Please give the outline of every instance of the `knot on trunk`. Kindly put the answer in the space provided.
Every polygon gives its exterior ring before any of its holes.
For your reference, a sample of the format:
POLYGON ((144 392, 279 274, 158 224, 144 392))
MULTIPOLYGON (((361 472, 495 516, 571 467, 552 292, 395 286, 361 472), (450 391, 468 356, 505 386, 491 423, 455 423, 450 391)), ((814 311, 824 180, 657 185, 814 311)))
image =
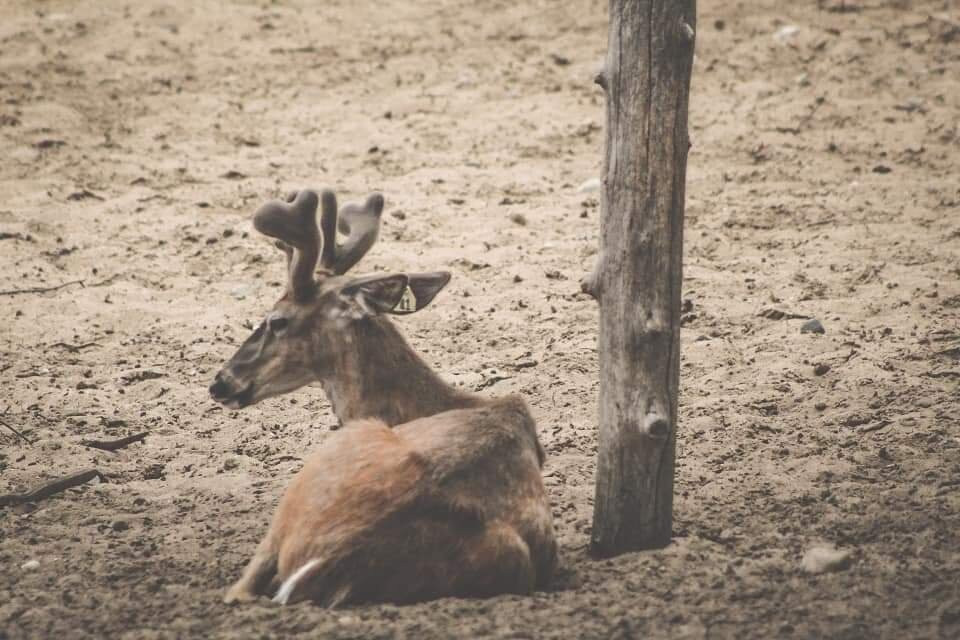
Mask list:
POLYGON ((607 91, 609 87, 609 83, 608 74, 605 68, 602 68, 596 72, 593 78, 593 82, 601 87, 605 91, 607 91))
POLYGON ((649 413, 645 416, 642 428, 644 434, 653 439, 658 440, 665 440, 669 437, 671 430, 669 421, 664 417, 656 413, 649 413))

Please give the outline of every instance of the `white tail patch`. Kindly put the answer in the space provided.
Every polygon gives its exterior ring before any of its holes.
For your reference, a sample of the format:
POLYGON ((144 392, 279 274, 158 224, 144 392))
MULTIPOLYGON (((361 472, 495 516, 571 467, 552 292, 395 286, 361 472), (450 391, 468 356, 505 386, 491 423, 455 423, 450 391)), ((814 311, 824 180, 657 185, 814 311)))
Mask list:
POLYGON ((300 568, 284 581, 274 597, 272 599, 273 602, 286 605, 293 594, 300 580, 309 572, 321 562, 318 558, 308 562, 300 568))

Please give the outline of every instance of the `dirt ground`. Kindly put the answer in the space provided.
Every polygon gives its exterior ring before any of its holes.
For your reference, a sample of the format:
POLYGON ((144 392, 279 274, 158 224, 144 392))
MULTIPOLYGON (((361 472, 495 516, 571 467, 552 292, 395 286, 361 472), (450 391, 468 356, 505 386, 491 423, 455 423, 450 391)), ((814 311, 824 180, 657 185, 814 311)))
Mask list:
POLYGON ((606 48, 606 5, 598 1, 180 2, 1 1, 0 7, 0 413, 0 493, 19 491, 70 472, 97 467, 105 478, 39 502, 0 509, 0 637, 661 638, 960 638, 960 21, 960 10, 951 0, 700 1, 690 121, 681 413, 673 545, 596 562, 588 556, 596 435, 596 303, 579 292, 579 278, 591 269, 598 242, 599 194, 579 187, 601 171, 603 96, 591 81, 606 48), (545 471, 561 544, 562 570, 551 590, 529 596, 325 610, 310 605, 225 607, 219 600, 261 537, 280 494, 306 452, 322 445, 336 423, 319 386, 233 413, 207 399, 209 379, 279 294, 282 257, 250 228, 250 215, 261 202, 290 188, 326 185, 348 198, 381 189, 388 201, 381 241, 362 264, 365 270, 452 270, 455 280, 428 311, 398 321, 411 341, 449 381, 491 395, 522 393, 534 411, 549 458, 545 471), (844 569, 812 576, 800 566, 804 552, 822 543, 851 553, 844 569), (80 444, 144 431, 146 442, 109 454, 80 444), (821 320, 825 334, 800 333, 805 316, 821 320), (14 293, 9 290, 59 286, 55 291, 14 293))

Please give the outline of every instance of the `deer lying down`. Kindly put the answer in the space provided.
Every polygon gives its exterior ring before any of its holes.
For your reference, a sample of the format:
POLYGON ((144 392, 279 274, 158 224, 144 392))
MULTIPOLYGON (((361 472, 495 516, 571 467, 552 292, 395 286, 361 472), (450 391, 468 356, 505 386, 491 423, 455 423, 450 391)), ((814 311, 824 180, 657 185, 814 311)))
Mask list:
POLYGON ((525 594, 549 581, 557 557, 551 515, 541 476, 544 453, 525 402, 518 397, 490 400, 456 390, 443 382, 410 348, 387 316, 420 311, 449 282, 449 272, 353 276, 344 275, 375 242, 384 199, 376 193, 363 205, 345 204, 338 213, 334 193, 323 191, 320 228, 316 222, 317 193, 302 190, 286 200, 267 203, 255 214, 254 225, 287 252, 289 281, 286 293, 223 369, 209 389, 213 398, 232 408, 241 408, 319 380, 344 428, 331 436, 293 479, 281 501, 268 532, 241 577, 227 592, 226 603, 268 596, 282 604, 307 599, 326 606, 379 601, 406 603, 447 596, 489 596, 505 593, 525 594), (343 246, 336 245, 337 227, 348 236, 343 246))

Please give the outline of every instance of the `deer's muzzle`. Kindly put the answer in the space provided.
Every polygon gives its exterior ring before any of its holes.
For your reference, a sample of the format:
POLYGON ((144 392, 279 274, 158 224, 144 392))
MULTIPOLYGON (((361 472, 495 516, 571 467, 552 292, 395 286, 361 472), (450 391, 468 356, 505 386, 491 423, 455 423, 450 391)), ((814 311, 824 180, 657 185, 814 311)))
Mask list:
POLYGON ((238 385, 236 381, 229 377, 224 375, 222 371, 216 375, 213 383, 209 386, 209 393, 214 400, 231 408, 238 409, 250 405, 253 397, 253 383, 242 386, 238 385))

